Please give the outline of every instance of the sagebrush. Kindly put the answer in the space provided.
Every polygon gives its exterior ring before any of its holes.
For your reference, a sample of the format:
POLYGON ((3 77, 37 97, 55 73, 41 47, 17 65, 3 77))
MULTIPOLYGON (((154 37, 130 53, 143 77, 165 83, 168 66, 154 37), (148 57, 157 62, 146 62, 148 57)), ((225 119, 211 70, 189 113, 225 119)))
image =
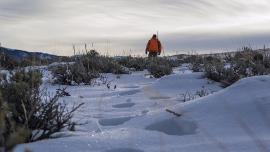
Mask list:
POLYGON ((57 92, 55 96, 49 97, 45 90, 39 90, 42 83, 41 79, 42 75, 39 71, 28 71, 22 70, 14 73, 12 75, 9 79, 2 80, 0 87, 0 109, 1 107, 0 116, 0 147, 4 147, 4 150, 7 151, 11 150, 13 146, 17 144, 26 142, 30 142, 43 139, 48 138, 53 134, 73 124, 73 122, 71 121, 74 111, 78 109, 82 104, 74 106, 69 110, 66 105, 58 99, 64 95, 60 92, 57 92))
POLYGON ((269 54, 265 51, 256 51, 244 46, 242 50, 233 54, 226 54, 222 56, 203 56, 197 55, 199 56, 192 57, 192 69, 196 72, 205 72, 205 76, 210 79, 222 83, 225 87, 230 85, 242 78, 247 77, 261 75, 265 75, 270 74, 270 58, 269 54))

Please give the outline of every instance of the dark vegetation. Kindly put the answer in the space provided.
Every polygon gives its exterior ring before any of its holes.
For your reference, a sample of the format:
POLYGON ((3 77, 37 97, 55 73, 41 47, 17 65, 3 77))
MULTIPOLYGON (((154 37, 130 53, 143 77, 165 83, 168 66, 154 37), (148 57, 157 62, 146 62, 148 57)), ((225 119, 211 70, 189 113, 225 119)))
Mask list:
POLYGON ((59 84, 72 85, 77 85, 82 83, 84 84, 91 85, 93 82, 93 80, 101 76, 101 73, 125 74, 129 73, 128 72, 123 66, 114 61, 112 58, 99 55, 96 51, 92 50, 88 52, 84 55, 75 58, 75 62, 68 64, 55 67, 54 66, 51 70, 53 74, 54 80, 55 78, 55 83, 59 84))
POLYGON ((115 60, 119 63, 119 64, 127 68, 128 68, 133 71, 142 71, 146 69, 147 69, 147 64, 148 66, 147 62, 148 62, 147 58, 140 57, 136 57, 128 56, 127 57, 123 57, 115 60))
POLYGON ((192 63, 192 70, 196 72, 205 72, 205 76, 210 79, 216 81, 221 82, 224 86, 228 86, 242 78, 251 76, 269 74, 269 65, 270 67, 269 55, 264 50, 256 51, 249 47, 243 47, 242 50, 235 53, 229 53, 209 55, 179 55, 177 60, 172 60, 165 57, 160 57, 155 59, 151 59, 140 57, 132 57, 132 56, 116 58, 103 56, 94 50, 86 51, 86 54, 69 58, 68 57, 48 58, 41 58, 39 56, 32 54, 21 60, 17 60, 3 53, 0 54, 0 67, 3 69, 17 69, 21 67, 36 65, 46 65, 53 62, 60 61, 66 61, 70 64, 55 66, 50 69, 52 71, 56 84, 76 85, 81 84, 90 85, 94 83, 96 78, 100 78, 103 73, 123 74, 127 74, 131 71, 139 71, 148 70, 151 75, 156 78, 171 74, 172 68, 178 66, 182 63, 192 63))
MULTIPOLYGON (((50 138, 51 135, 64 129, 74 130, 76 123, 71 120, 74 112, 82 105, 69 107, 58 99, 62 97, 71 95, 64 89, 58 89, 55 96, 48 96, 45 90, 40 90, 42 76, 40 72, 31 70, 27 71, 21 69, 20 67, 48 64, 57 60, 41 59, 34 56, 30 56, 21 60, 17 60, 1 53, 0 58, 0 66, 4 69, 13 70, 12 76, 2 76, 0 86, 0 151, 9 151, 17 144, 50 138)), ((83 84, 91 85, 95 83, 95 79, 100 78, 110 88, 110 81, 103 76, 103 73, 124 74, 128 74, 132 71, 139 71, 148 70, 152 77, 159 78, 172 73, 172 68, 178 66, 182 63, 191 63, 192 70, 196 72, 204 72, 207 78, 222 83, 225 87, 230 85, 242 78, 252 76, 270 74, 270 55, 265 51, 255 51, 248 47, 244 47, 241 51, 234 53, 228 53, 212 55, 182 55, 175 59, 164 57, 154 58, 130 57, 132 56, 116 58, 103 56, 94 50, 92 50, 83 55, 67 58, 57 58, 61 61, 68 61, 68 64, 60 64, 56 66, 50 66, 56 84, 74 85, 83 84)), ((193 95, 188 92, 182 95, 185 102, 191 100, 199 96, 200 97, 210 94, 204 87, 193 95)), ((167 111, 173 114, 173 111, 167 111)))
POLYGON ((197 72, 205 72, 205 76, 210 79, 222 83, 225 87, 230 85, 242 78, 260 75, 270 74, 270 57, 267 51, 262 50, 260 51, 256 51, 251 48, 247 47, 243 47, 241 51, 234 53, 223 54, 223 56, 218 55, 214 56, 203 56, 197 55, 191 56, 186 59, 190 63, 192 64, 192 69, 197 72))
POLYGON ((165 75, 168 75, 172 73, 172 67, 179 66, 179 62, 165 58, 165 57, 161 58, 151 59, 139 57, 130 57, 132 56, 117 58, 109 57, 100 55, 99 53, 94 50, 91 50, 84 55, 78 56, 74 58, 74 62, 69 64, 59 66, 51 68, 52 73, 56 84, 75 85, 82 84, 90 85, 94 83, 96 78, 100 78, 103 73, 111 73, 119 75, 120 74, 128 74, 132 71, 142 71, 147 69, 154 78, 159 78, 165 75))
POLYGON ((172 68, 174 65, 172 60, 162 59, 163 58, 158 58, 156 59, 152 59, 148 60, 148 63, 147 68, 151 75, 156 78, 160 78, 166 75, 168 75, 172 73, 172 68))
POLYGON ((54 62, 62 61, 70 61, 70 58, 68 57, 61 56, 57 56, 46 54, 39 53, 33 52, 28 52, 24 51, 16 50, 11 51, 5 48, 1 47, 0 48, 0 68, 3 69, 11 70, 16 69, 23 67, 30 66, 36 66, 47 65, 54 62))
POLYGON ((58 91, 55 95, 51 97, 47 95, 46 91, 40 90, 40 86, 42 82, 41 78, 42 76, 39 71, 25 71, 21 70, 16 72, 9 78, 3 79, 0 88, 0 133, 0 147, 4 147, 3 151, 10 151, 16 144, 35 141, 50 138, 51 135, 64 129, 74 125, 74 122, 71 121, 74 111, 78 109, 82 105, 74 106, 71 108, 67 108, 66 104, 65 104, 58 99, 63 96, 63 91, 66 90, 58 91))

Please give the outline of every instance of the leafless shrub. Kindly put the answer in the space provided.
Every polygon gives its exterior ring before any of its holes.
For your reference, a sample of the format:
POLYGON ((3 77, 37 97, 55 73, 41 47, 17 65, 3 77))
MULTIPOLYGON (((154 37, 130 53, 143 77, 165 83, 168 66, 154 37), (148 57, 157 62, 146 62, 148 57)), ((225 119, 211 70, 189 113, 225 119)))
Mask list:
POLYGON ((66 91, 67 87, 63 88, 58 88, 56 92, 59 96, 59 97, 70 96, 72 96, 66 91))
POLYGON ((74 112, 84 104, 82 103, 78 105, 73 105, 71 109, 72 110, 68 110, 67 104, 63 103, 64 102, 59 102, 59 98, 62 97, 62 93, 57 93, 54 97, 50 97, 46 99, 40 105, 36 107, 31 109, 33 111, 32 114, 33 116, 29 115, 30 118, 33 117, 37 118, 35 119, 29 119, 27 123, 29 124, 29 128, 30 128, 35 131, 31 135, 30 141, 33 141, 40 140, 48 138, 53 134, 57 132, 61 131, 61 129, 69 127, 75 124, 71 120, 74 112))
POLYGON ((190 101, 196 99, 196 95, 191 94, 189 91, 184 92, 186 93, 181 94, 182 98, 182 101, 185 102, 190 101))
POLYGON ((74 112, 84 104, 75 105, 69 109, 66 104, 62 102, 59 102, 59 98, 66 94, 65 88, 57 91, 56 95, 51 97, 47 95, 46 91, 39 89, 41 84, 41 74, 37 71, 19 71, 12 76, 9 81, 5 81, 1 84, 0 89, 1 96, 0 101, 0 147, 4 147, 4 149, 11 149, 14 145, 25 142, 29 142, 43 139, 48 138, 53 134, 69 126, 74 124, 71 120, 74 112))
POLYGON ((201 97, 207 96, 211 94, 212 93, 203 86, 202 89, 197 91, 195 95, 201 97))
POLYGON ((198 98, 199 98, 210 95, 211 94, 213 93, 211 91, 207 89, 203 86, 202 88, 194 93, 193 93, 189 91, 184 92, 186 93, 181 94, 182 98, 182 101, 185 102, 197 99, 198 98))

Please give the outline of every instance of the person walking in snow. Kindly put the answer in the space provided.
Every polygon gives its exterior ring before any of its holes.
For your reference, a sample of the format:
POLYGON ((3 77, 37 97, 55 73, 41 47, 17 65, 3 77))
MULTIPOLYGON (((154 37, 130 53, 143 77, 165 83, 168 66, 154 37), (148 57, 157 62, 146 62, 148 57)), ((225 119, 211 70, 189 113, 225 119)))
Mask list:
POLYGON ((158 39, 156 34, 155 33, 149 41, 148 41, 145 52, 147 54, 148 52, 148 57, 156 57, 161 54, 161 51, 162 47, 161 43, 158 39))

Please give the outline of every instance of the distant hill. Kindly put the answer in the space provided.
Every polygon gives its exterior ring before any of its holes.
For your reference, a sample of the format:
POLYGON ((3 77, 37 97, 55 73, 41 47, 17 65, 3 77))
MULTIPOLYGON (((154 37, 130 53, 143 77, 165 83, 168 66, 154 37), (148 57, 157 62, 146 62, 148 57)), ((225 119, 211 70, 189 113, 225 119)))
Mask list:
MULTIPOLYGON (((233 56, 237 53, 245 51, 243 50, 236 50, 238 51, 224 52, 217 53, 201 54, 181 54, 173 55, 170 57, 175 58, 184 58, 188 57, 192 55, 196 55, 204 57, 219 57, 223 58, 229 55, 233 56)), ((264 54, 268 56, 270 56, 270 48, 266 48, 264 49, 250 49, 253 51, 264 54)))
POLYGON ((4 54, 15 60, 20 61, 27 58, 33 57, 46 60, 55 60, 59 58, 59 56, 46 53, 38 52, 30 52, 22 50, 6 48, 4 47, 0 47, 0 54, 4 54))

